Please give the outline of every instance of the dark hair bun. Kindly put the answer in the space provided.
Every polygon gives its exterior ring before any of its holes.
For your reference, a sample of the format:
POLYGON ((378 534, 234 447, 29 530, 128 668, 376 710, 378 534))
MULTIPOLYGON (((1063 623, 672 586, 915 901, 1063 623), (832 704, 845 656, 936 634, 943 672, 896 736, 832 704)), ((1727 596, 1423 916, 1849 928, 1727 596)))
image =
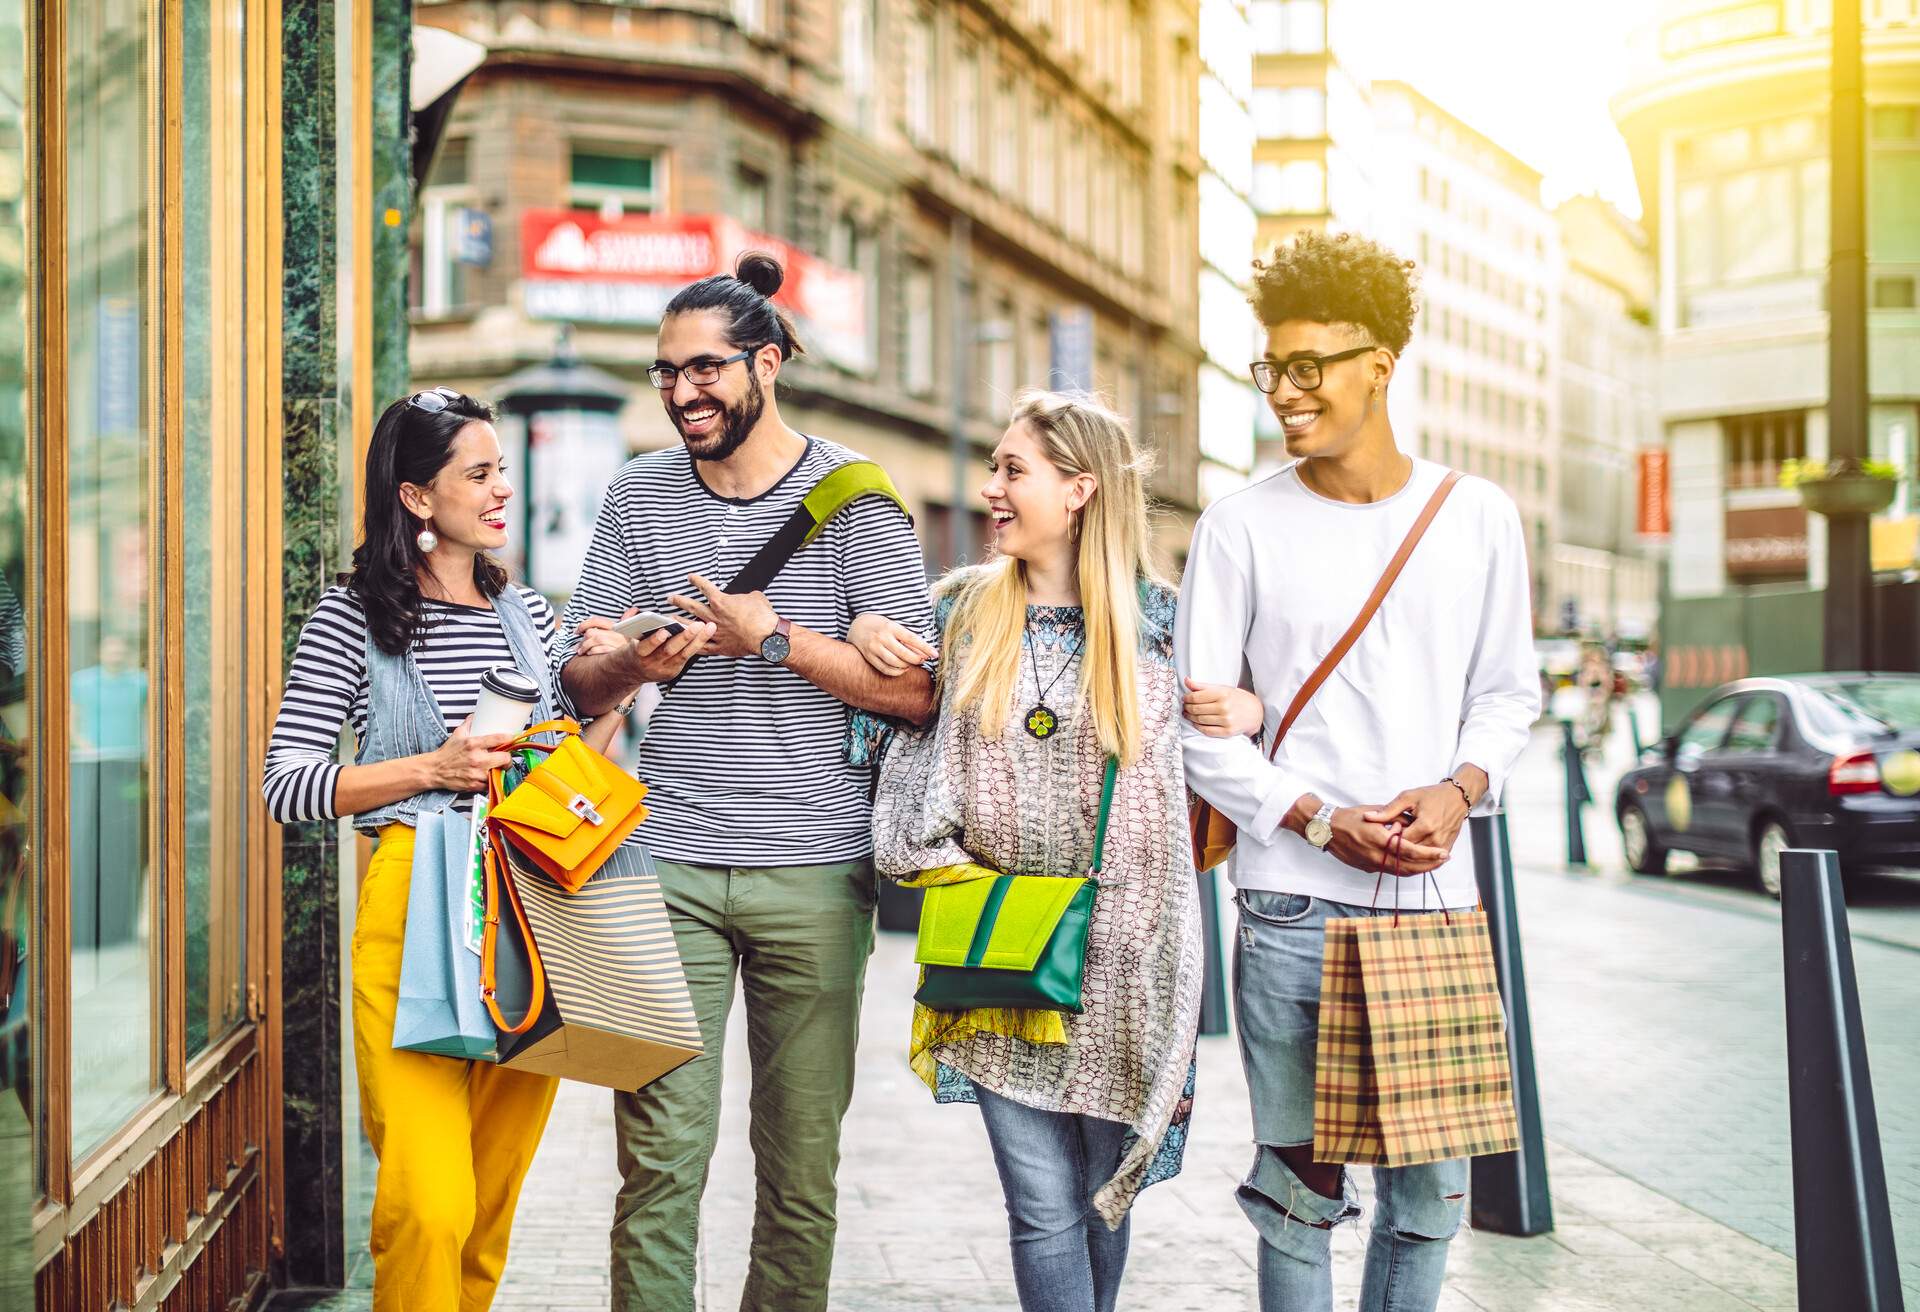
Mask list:
POLYGON ((784 268, 771 254, 752 250, 741 255, 736 263, 735 276, 763 296, 770 298, 778 292, 784 281, 784 268))

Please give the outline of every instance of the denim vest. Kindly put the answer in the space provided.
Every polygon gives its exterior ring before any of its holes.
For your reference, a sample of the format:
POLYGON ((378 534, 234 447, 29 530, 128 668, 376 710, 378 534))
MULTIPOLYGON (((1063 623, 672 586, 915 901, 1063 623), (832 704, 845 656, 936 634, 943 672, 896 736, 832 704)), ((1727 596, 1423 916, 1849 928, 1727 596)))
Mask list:
MULTIPOLYGON (((363 765, 432 752, 449 738, 444 714, 414 659, 411 644, 402 656, 392 656, 380 650, 369 631, 365 646, 368 693, 366 729, 358 745, 354 763, 363 765)), ((518 669, 537 683, 541 692, 530 723, 539 723, 555 717, 546 649, 523 597, 511 584, 492 600, 518 669)), ((464 799, 446 790, 430 790, 355 816, 354 827, 361 832, 372 833, 394 821, 413 826, 419 813, 444 809, 464 799)))

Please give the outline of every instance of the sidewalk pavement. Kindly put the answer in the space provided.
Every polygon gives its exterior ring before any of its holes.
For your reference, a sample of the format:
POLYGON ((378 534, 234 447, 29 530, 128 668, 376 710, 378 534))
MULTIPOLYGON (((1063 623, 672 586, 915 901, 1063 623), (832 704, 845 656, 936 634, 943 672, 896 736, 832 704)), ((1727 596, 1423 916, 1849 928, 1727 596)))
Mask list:
MULTIPOLYGON (((883 933, 869 970, 855 1097, 846 1125, 832 1307, 838 1312, 1016 1311, 1000 1190, 977 1113, 968 1106, 936 1106, 903 1062, 913 974, 910 937, 883 933)), ((1470 1231, 1455 1239, 1442 1312, 1741 1312, 1796 1307, 1791 1259, 1562 1145, 1548 1154, 1556 1230, 1529 1241, 1470 1231)), ((1249 1161, 1251 1130, 1237 1048, 1231 1038, 1203 1038, 1193 1131, 1182 1175, 1144 1192, 1134 1210, 1133 1243, 1120 1307, 1141 1312, 1207 1312, 1256 1308, 1253 1233, 1234 1202, 1234 1188, 1249 1161)), ((568 1083, 523 1194, 498 1307, 516 1312, 584 1312, 608 1305, 606 1229, 616 1188, 609 1093, 568 1083)), ((746 1143, 747 1045, 728 1043, 721 1137, 703 1210, 700 1271, 703 1306, 721 1312, 738 1305, 752 1214, 752 1165, 746 1143)), ((1356 1306, 1365 1220, 1336 1232, 1338 1308, 1356 1306)), ((741 1033, 738 1007, 729 1032, 741 1033)))

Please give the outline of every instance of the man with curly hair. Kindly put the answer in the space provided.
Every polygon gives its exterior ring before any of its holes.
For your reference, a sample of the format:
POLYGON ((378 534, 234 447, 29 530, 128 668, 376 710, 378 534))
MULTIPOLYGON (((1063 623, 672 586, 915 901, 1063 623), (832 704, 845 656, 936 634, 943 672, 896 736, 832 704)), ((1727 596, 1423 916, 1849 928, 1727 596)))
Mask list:
MULTIPOLYGON (((1235 1013, 1252 1105, 1257 1152, 1237 1197, 1259 1234, 1258 1272, 1263 1312, 1315 1312, 1332 1308, 1331 1230, 1360 1213, 1345 1167, 1313 1160, 1315 1045, 1326 923, 1393 909, 1378 873, 1397 860, 1401 906, 1464 908, 1477 903, 1471 850, 1455 851, 1470 811, 1491 805, 1526 741, 1539 705, 1525 541, 1514 502, 1494 484, 1472 477, 1453 483, 1379 608, 1283 733, 1280 726, 1321 662, 1335 651, 1450 471, 1400 450, 1390 421, 1389 394, 1416 315, 1414 266, 1373 242, 1350 235, 1304 234, 1256 265, 1251 302, 1265 331, 1265 352, 1250 368, 1281 426, 1292 464, 1277 475, 1213 503, 1196 526, 1179 603, 1175 657, 1188 682, 1185 760, 1189 785, 1239 826, 1232 871, 1240 913, 1234 965, 1235 1013)), ((1462 1220, 1469 1169, 1458 1160, 1375 1171, 1376 1198, 1359 1307, 1366 1311, 1434 1309, 1441 1291, 1449 1241, 1462 1220)))

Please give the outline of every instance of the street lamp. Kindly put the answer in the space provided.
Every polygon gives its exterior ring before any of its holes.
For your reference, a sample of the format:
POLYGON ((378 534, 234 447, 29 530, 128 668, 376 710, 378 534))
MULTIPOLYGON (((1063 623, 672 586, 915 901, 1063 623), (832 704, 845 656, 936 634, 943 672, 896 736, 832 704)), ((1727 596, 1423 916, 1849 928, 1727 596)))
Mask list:
POLYGON ((525 554, 519 574, 530 586, 550 596, 566 597, 577 583, 604 491, 629 455, 618 417, 630 394, 630 386, 612 374, 581 362, 572 345, 570 326, 562 326, 551 360, 510 375, 496 392, 509 464, 518 464, 520 532, 510 538, 509 557, 516 549, 525 554))

